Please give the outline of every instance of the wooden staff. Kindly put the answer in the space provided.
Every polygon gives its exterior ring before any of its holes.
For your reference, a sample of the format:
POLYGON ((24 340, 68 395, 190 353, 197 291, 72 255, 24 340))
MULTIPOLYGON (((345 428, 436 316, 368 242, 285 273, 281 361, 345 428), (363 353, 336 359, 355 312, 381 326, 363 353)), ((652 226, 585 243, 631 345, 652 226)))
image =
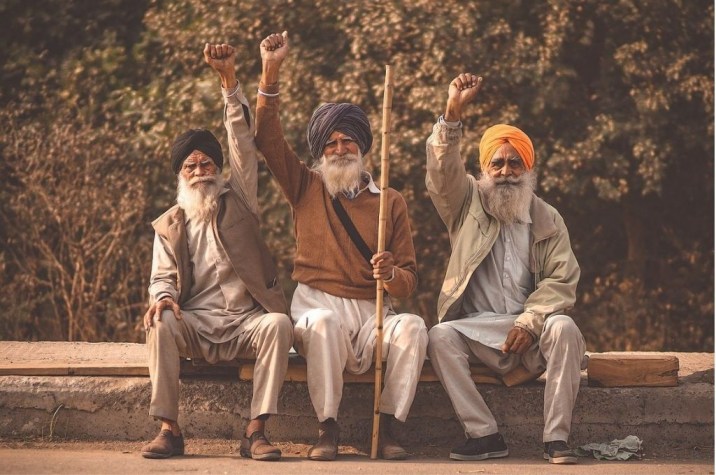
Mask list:
MULTIPOLYGON (((385 235, 387 216, 387 192, 389 180, 389 152, 391 124, 391 117, 393 89, 393 72, 391 64, 386 66, 383 106, 382 129, 381 160, 380 193, 379 224, 378 231, 378 246, 377 253, 383 252, 385 247, 385 235)), ((384 284, 382 279, 378 279, 376 291, 376 330, 375 367, 374 408, 371 453, 371 459, 376 459, 378 454, 380 415, 380 406, 382 375, 383 313, 383 304, 384 284)))

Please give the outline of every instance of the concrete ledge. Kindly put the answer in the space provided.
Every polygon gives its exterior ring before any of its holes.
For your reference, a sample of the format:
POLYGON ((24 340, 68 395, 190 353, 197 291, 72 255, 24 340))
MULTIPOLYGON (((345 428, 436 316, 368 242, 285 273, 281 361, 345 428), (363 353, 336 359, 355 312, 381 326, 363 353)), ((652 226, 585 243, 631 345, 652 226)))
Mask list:
MULTIPOLYGON (((156 425, 147 415, 151 386, 147 377, 37 376, 0 376, 0 437, 28 437, 52 435, 79 439, 128 440, 150 439, 156 432, 156 425)), ((670 445, 714 447, 714 416, 713 353, 668 353, 677 355, 681 362, 678 387, 666 388, 600 388, 588 387, 584 376, 574 415, 571 441, 578 444, 624 437, 630 434, 640 436, 651 448, 670 445)), ((248 418, 252 389, 251 382, 240 381, 235 378, 186 378, 182 380, 181 423, 188 437, 238 439, 248 418)), ((540 380, 513 388, 479 384, 480 391, 501 425, 500 429, 513 446, 533 446, 540 443, 543 423, 542 404, 544 386, 540 380)), ((409 418, 400 434, 403 443, 417 445, 452 445, 462 440, 462 430, 440 383, 420 383, 409 418)), ((286 382, 280 396, 280 415, 270 419, 267 430, 273 440, 312 444, 317 432, 317 423, 305 383, 286 382)), ((372 419, 373 388, 366 384, 346 384, 339 414, 342 443, 362 445, 369 444, 372 419)))

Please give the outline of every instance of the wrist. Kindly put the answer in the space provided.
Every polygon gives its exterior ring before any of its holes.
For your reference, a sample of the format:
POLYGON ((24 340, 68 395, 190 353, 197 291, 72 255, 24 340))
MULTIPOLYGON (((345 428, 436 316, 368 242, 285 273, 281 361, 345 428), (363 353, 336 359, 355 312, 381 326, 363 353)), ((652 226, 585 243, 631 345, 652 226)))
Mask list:
POLYGON ((444 116, 444 119, 449 122, 455 122, 461 120, 461 106, 457 103, 449 99, 447 102, 446 108, 444 116))
POLYGON ((222 87, 225 89, 232 89, 236 87, 238 83, 238 80, 237 80, 235 75, 231 74, 232 75, 222 75, 220 76, 222 87))
POLYGON ((262 64, 262 82, 267 85, 273 85, 279 81, 280 62, 273 61, 269 60, 262 64))

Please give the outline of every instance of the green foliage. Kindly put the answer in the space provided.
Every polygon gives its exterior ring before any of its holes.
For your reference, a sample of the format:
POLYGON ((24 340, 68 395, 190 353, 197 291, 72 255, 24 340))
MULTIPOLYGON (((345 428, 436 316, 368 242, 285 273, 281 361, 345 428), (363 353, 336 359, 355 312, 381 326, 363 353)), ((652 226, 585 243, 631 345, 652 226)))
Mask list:
MULTIPOLYGON (((70 321, 75 322, 73 338, 139 340, 133 329, 141 314, 148 280, 152 233, 149 223, 172 203, 176 185, 166 160, 172 138, 188 127, 209 127, 224 143, 218 80, 201 59, 204 42, 229 42, 237 47, 238 74, 248 98, 254 101, 260 69, 258 42, 269 33, 289 30, 291 54, 283 68, 281 118, 288 140, 301 156, 308 157, 304 131, 311 113, 321 102, 351 101, 366 109, 377 140, 367 162, 377 176, 384 64, 391 63, 396 70, 391 151, 391 185, 403 193, 409 205, 420 274, 419 291, 398 305, 434 323, 436 300, 449 254, 447 235, 425 191, 424 143, 445 104, 448 82, 458 73, 471 70, 486 78, 479 100, 464 113, 463 155, 471 172, 476 173, 477 144, 484 128, 496 122, 510 122, 526 130, 536 145, 541 194, 564 214, 583 273, 579 302, 573 313, 584 332, 591 350, 626 349, 713 350, 713 4, 704 0, 648 2, 588 0, 529 2, 269 0, 33 1, 6 0, 0 4, 0 102, 10 133, 0 138, 1 205, 0 298, 6 309, 0 319, 0 338, 67 338, 70 321), (110 255, 100 269, 101 255, 110 255)), ((290 210, 264 166, 258 177, 263 230, 281 268, 288 293, 294 245, 290 210)))

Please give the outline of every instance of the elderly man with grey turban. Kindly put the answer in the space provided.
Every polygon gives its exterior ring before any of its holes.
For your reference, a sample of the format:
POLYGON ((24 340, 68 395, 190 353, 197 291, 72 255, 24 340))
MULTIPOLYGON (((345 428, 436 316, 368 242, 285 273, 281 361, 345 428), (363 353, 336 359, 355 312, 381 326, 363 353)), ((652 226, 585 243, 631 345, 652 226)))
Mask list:
POLYGON ((483 79, 464 72, 450 83, 445 114, 440 117, 427 141, 427 187, 433 202, 449 232, 452 251, 438 303, 439 324, 431 328, 429 348, 430 360, 450 399, 467 437, 465 444, 452 450, 449 458, 456 460, 479 460, 508 456, 508 449, 494 418, 470 377, 469 362, 479 361, 503 375, 521 364, 536 377, 546 370, 544 398, 544 457, 551 463, 576 463, 576 456, 567 445, 572 415, 580 383, 580 369, 585 350, 584 340, 574 321, 564 313, 575 303, 580 269, 572 251, 566 226, 558 212, 535 195, 534 149, 530 138, 519 128, 506 124, 494 125, 485 131, 479 145, 481 175, 477 178, 467 174, 460 154, 461 110, 477 96, 483 79))
POLYGON ((277 460, 282 452, 267 440, 264 434, 265 420, 277 411, 278 396, 287 370, 288 356, 293 340, 293 328, 274 264, 260 233, 257 197, 257 152, 253 137, 253 126, 247 101, 236 78, 234 68, 234 49, 229 45, 207 45, 204 50, 205 61, 219 74, 225 104, 224 124, 228 134, 230 174, 226 181, 221 173, 224 161, 220 143, 209 130, 193 129, 179 135, 171 151, 171 167, 179 182, 177 204, 153 222, 155 237, 149 292, 151 305, 144 317, 149 353, 149 369, 152 386, 149 414, 162 422, 158 437, 142 448, 142 456, 149 458, 166 458, 184 453, 184 440, 178 421, 180 356, 204 359, 211 363, 239 358, 256 358, 249 422, 240 446, 240 455, 259 460, 277 460))
POLYGON ((271 35, 261 42, 263 72, 258 93, 256 143, 293 210, 296 244, 293 277, 298 283, 291 305, 296 349, 306 358, 309 393, 320 424, 318 442, 309 450, 308 458, 315 460, 332 460, 336 458, 339 433, 337 420, 343 385, 343 370, 357 375, 369 371, 376 343, 375 316, 376 279, 384 279, 386 289, 383 352, 387 359, 384 389, 380 398, 381 428, 379 454, 385 459, 403 459, 408 455, 393 436, 394 419, 405 421, 413 400, 426 352, 427 332, 423 319, 414 314, 395 314, 389 297, 405 298, 415 289, 417 278, 416 262, 405 200, 396 190, 387 189, 387 210, 386 251, 377 255, 379 191, 362 163, 372 144, 370 125, 364 112, 354 104, 324 104, 315 110, 307 131, 308 145, 317 165, 311 168, 302 163, 285 140, 279 119, 279 68, 289 49, 286 32, 271 35))

